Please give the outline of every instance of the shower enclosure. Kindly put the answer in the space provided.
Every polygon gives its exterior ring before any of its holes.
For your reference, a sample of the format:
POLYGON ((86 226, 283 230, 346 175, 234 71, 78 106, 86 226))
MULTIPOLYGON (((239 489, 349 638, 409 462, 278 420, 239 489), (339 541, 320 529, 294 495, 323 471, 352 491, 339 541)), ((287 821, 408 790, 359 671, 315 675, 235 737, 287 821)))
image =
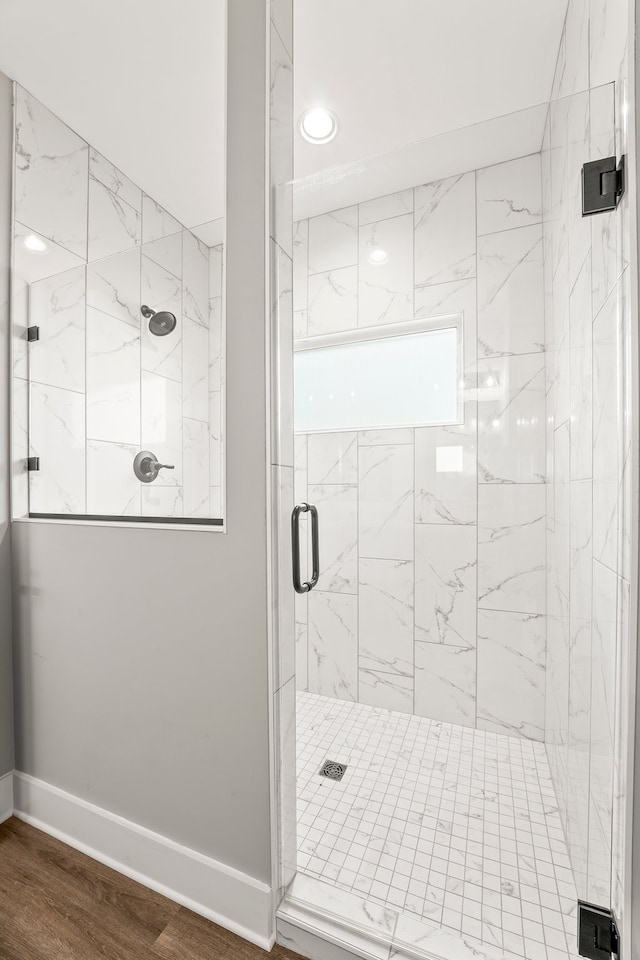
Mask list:
POLYGON ((287 372, 280 379, 281 403, 294 422, 294 497, 282 492, 280 538, 284 555, 286 504, 293 508, 295 598, 279 589, 280 854, 285 898, 278 914, 280 942, 313 954, 319 937, 366 956, 517 957, 552 960, 578 955, 579 900, 612 911, 621 930, 629 929, 628 754, 633 654, 630 604, 634 572, 631 454, 633 308, 630 263, 630 198, 627 192, 616 209, 591 217, 582 216, 582 164, 629 153, 625 60, 616 82, 582 88, 564 72, 574 24, 568 18, 550 102, 293 183, 293 414, 287 372), (317 535, 307 518, 317 511, 317 535))
POLYGON ((223 515, 222 427, 223 423, 223 219, 188 229, 93 147, 25 89, 17 85, 15 111, 15 174, 13 264, 14 398, 14 517, 111 521, 123 518, 136 521, 222 526, 223 515), (137 463, 147 461, 159 467, 141 473, 137 463))

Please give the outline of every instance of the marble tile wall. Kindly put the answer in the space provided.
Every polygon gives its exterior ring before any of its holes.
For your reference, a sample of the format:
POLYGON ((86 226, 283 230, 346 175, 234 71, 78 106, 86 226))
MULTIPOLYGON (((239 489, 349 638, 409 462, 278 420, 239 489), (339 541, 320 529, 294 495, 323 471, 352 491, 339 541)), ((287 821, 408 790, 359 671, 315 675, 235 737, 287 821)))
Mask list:
POLYGON ((294 227, 293 266, 294 331, 297 338, 456 313, 463 314, 464 420, 458 425, 295 435, 295 500, 316 503, 320 516, 321 576, 316 590, 296 600, 296 673, 298 689, 536 740, 544 739, 546 646, 545 544, 545 382, 543 248, 540 155, 534 155, 398 193, 297 223, 294 227), (388 254, 384 264, 372 263, 368 255, 378 248, 388 254))
POLYGON ((23 89, 17 86, 16 107, 14 369, 16 392, 15 466, 17 515, 36 513, 205 518, 222 517, 221 423, 222 393, 222 246, 210 249, 120 171, 23 89), (132 470, 133 460, 139 449, 149 449, 176 469, 163 471, 152 484, 140 484, 132 470), (165 337, 152 336, 140 312, 141 304, 175 313, 177 328, 165 337), (25 456, 40 456, 40 472, 24 477, 25 456), (40 328, 40 340, 26 345, 26 326, 40 328), (34 239, 45 249, 28 250, 34 239))
POLYGON ((627 53, 627 4, 618 0, 570 0, 561 44, 542 151, 547 422, 547 650, 546 745, 579 896, 597 904, 612 905, 621 919, 624 902, 624 825, 627 671, 630 642, 628 611, 630 563, 629 392, 629 223, 628 196, 615 212, 584 219, 581 215, 580 170, 584 161, 628 152, 626 121, 627 53))

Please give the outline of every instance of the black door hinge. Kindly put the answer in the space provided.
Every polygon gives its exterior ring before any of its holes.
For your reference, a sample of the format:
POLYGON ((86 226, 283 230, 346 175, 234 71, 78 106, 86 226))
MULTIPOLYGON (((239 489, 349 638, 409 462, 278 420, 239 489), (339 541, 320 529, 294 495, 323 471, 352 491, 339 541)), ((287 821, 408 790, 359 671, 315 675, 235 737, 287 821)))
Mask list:
POLYGON ((29 472, 36 471, 40 471, 40 460, 39 456, 33 456, 27 458, 27 469, 29 472))
POLYGON ((610 909, 598 907, 582 901, 578 901, 578 944, 579 954, 591 960, 609 960, 620 957, 620 946, 618 929, 614 915, 610 909))
POLYGON ((39 326, 35 325, 27 328, 27 342, 34 342, 39 340, 40 336, 39 326))
POLYGON ((582 216, 589 216, 599 213, 615 210, 625 190, 625 159, 623 155, 618 164, 616 156, 585 163, 582 169, 582 216))

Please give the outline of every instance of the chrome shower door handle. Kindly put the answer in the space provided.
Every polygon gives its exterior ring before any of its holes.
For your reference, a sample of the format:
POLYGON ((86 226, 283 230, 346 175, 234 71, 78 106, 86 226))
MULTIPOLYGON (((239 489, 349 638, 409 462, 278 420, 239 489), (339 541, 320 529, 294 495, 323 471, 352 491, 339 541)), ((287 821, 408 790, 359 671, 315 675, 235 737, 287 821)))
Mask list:
POLYGON ((291 520, 293 576, 293 584, 296 592, 302 594, 310 591, 317 585, 319 578, 319 570, 320 566, 319 559, 318 512, 315 506, 304 503, 294 507, 291 520), (300 539, 299 522, 300 514, 310 512, 311 518, 312 552, 312 575, 311 580, 302 582, 300 572, 300 539))

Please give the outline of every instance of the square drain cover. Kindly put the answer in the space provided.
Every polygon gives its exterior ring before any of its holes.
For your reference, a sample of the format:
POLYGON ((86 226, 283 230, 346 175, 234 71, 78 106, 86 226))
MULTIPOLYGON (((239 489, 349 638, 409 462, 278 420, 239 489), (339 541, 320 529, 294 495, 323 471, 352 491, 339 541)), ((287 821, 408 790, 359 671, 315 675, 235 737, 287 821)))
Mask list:
POLYGON ((342 779, 347 768, 348 765, 328 760, 326 760, 319 772, 320 775, 339 782, 342 779))

